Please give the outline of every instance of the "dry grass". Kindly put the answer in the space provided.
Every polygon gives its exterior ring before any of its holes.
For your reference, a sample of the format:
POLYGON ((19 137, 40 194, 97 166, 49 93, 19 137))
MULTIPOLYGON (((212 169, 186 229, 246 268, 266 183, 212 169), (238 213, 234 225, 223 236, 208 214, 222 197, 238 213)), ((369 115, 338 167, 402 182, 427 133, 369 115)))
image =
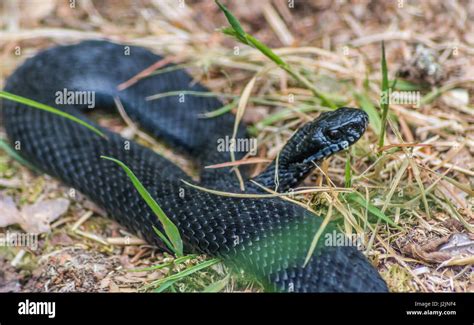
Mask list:
MULTIPOLYGON (((394 80, 398 70, 410 81, 396 86, 412 87, 421 93, 421 106, 391 104, 384 148, 377 148, 379 129, 374 128, 375 119, 362 139, 347 153, 340 154, 323 163, 304 186, 327 186, 328 192, 296 195, 297 199, 324 215, 331 209, 333 218, 342 220, 342 230, 348 234, 358 234, 366 245, 366 253, 377 267, 393 291, 474 291, 472 242, 473 238, 474 124, 474 2, 470 1, 371 2, 295 1, 295 8, 288 8, 288 2, 275 0, 266 2, 244 1, 230 3, 229 8, 240 19, 247 31, 271 47, 290 64, 333 100, 347 106, 379 107, 381 93, 380 42, 385 41, 390 80, 394 80), (370 217, 363 207, 347 202, 342 194, 336 195, 332 188, 345 186, 345 167, 349 156, 351 160, 352 187, 399 226, 395 228, 370 217), (450 249, 454 234, 466 234, 467 249, 450 249), (426 53, 417 56, 416 47, 420 45, 426 53)), ((132 8, 129 1, 77 1, 77 8, 69 9, 67 2, 43 1, 20 1, 22 10, 18 11, 15 4, 4 5, 3 14, 7 14, 0 32, 0 73, 6 76, 27 57, 46 46, 100 36, 149 47, 186 66, 198 82, 206 84, 213 92, 239 95, 256 75, 243 119, 253 125, 250 130, 258 136, 259 158, 273 159, 294 130, 328 108, 257 51, 235 43, 214 29, 228 24, 213 1, 186 1, 186 6, 180 8, 179 1, 150 1, 137 2, 132 8), (22 55, 14 56, 15 46, 21 46, 22 55)), ((48 177, 35 176, 0 152, 0 191, 16 197, 17 202, 33 201, 42 196, 60 196, 67 190, 48 177)), ((118 253, 134 267, 151 265, 166 258, 143 246, 121 246, 104 244, 82 236, 68 244, 102 252, 109 256, 118 253)), ((44 239, 47 244, 58 235, 72 237, 70 228, 90 207, 78 201, 59 225, 44 239)), ((118 227, 100 218, 90 218, 80 228, 102 238, 125 236, 118 227)), ((187 169, 192 170, 191 164, 158 143, 142 139, 146 143, 187 169)), ((123 132, 134 128, 106 117, 103 123, 123 132)), ((225 290, 244 290, 248 284, 232 280, 225 290)), ((27 259, 38 259, 52 248, 45 244, 41 254, 27 254, 27 259)), ((202 281, 213 281, 220 276, 205 273, 202 281)), ((110 270, 123 277, 121 267, 111 266, 110 270)), ((15 272, 28 278, 32 275, 23 269, 15 272)), ((185 283, 189 290, 197 290, 191 283, 185 283)), ((258 163, 255 170, 263 169, 264 163, 258 163)), ((137 285, 125 285, 121 287, 135 289, 137 285)), ((9 251, 10 259, 17 253, 9 251)), ((105 291, 115 287, 108 284, 105 291)))

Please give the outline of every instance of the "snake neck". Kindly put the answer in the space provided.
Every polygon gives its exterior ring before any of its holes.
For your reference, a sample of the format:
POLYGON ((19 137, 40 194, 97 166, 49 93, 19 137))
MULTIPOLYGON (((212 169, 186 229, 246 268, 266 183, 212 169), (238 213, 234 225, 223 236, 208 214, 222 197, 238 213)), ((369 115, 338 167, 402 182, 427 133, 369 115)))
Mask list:
POLYGON ((256 177, 248 181, 246 187, 247 191, 258 192, 262 192, 262 187, 281 193, 290 191, 295 188, 312 172, 316 165, 313 163, 305 163, 287 164, 283 162, 279 162, 276 158, 263 172, 256 177))
MULTIPOLYGON (((261 192, 263 187, 279 192, 285 192, 290 191, 296 187, 313 171, 316 166, 316 162, 306 158, 310 156, 314 155, 315 151, 308 151, 307 143, 311 140, 311 123, 304 126, 296 133, 289 140, 269 166, 260 174, 247 182, 248 186, 248 190, 253 191, 261 192)), ((326 157, 320 157, 324 159, 326 157)))

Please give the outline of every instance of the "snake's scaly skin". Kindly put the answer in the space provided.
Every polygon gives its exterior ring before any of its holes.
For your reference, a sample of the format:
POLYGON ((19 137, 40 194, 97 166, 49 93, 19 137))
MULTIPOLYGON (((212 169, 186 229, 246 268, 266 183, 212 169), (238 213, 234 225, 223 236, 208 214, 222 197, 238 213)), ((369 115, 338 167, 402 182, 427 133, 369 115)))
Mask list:
MULTIPOLYGON (((23 157, 44 171, 83 193, 107 211, 108 215, 149 242, 164 247, 161 241, 154 233, 152 225, 162 229, 156 217, 140 196, 122 169, 113 162, 101 159, 101 155, 113 157, 127 164, 178 228, 184 241, 185 251, 218 256, 234 268, 242 269, 273 291, 316 292, 364 292, 387 291, 386 284, 374 268, 356 248, 351 246, 328 246, 322 239, 305 267, 304 261, 313 238, 323 220, 300 206, 278 198, 239 198, 216 195, 186 186, 181 180, 193 181, 179 167, 150 150, 107 130, 107 140, 84 127, 67 119, 10 101, 3 101, 3 118, 9 139, 23 157)), ((88 41, 70 46, 59 46, 42 52, 27 61, 8 78, 5 90, 63 110, 85 120, 85 105, 61 104, 56 103, 57 92, 70 91, 95 91, 96 108, 115 108, 113 97, 119 97, 128 115, 144 129, 193 157, 201 166, 229 161, 229 153, 217 150, 217 141, 233 134, 234 115, 227 114, 214 118, 202 119, 199 115, 223 106, 218 100, 209 97, 173 96, 147 102, 146 97, 154 94, 180 90, 208 91, 183 71, 176 70, 143 79, 126 90, 118 91, 117 86, 162 58, 140 47, 129 47, 104 41, 88 41)), ((280 154, 278 164, 274 163, 253 180, 267 187, 285 191, 295 186, 313 169, 315 161, 319 161, 357 141, 366 128, 367 116, 358 109, 343 108, 330 113, 322 114, 319 119, 306 125, 293 136, 280 154)), ((225 169, 202 169, 200 185, 228 192, 240 192, 235 174, 225 169)), ((260 189, 247 180, 247 192, 259 193, 260 189)), ((241 125, 237 138, 245 138, 245 129, 241 125)), ((335 228, 330 224, 325 232, 332 232, 335 228)))

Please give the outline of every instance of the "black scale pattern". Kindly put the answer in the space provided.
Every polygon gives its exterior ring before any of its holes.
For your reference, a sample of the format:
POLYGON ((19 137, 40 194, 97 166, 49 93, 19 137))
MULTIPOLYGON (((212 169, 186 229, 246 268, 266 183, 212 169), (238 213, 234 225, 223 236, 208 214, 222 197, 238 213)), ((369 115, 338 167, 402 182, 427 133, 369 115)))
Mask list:
MULTIPOLYGON (((361 253, 355 247, 325 247, 321 244, 304 268, 303 262, 313 237, 321 223, 321 219, 299 206, 280 199, 248 199, 219 196, 193 189, 183 184, 179 179, 192 180, 179 167, 148 149, 130 141, 130 150, 124 150, 125 139, 105 129, 108 139, 102 138, 82 126, 58 116, 9 101, 3 101, 3 118, 10 142, 21 145, 20 154, 39 168, 82 192, 107 211, 110 216, 151 243, 164 247, 150 226, 161 227, 156 217, 141 198, 121 168, 114 163, 98 158, 102 155, 117 158, 129 166, 180 230, 187 251, 221 257, 230 265, 252 274, 270 290, 304 292, 360 292, 387 291, 386 285, 377 272, 361 253), (184 198, 179 195, 184 189, 184 198)), ((145 96, 176 90, 208 91, 183 71, 174 71, 147 78, 121 92, 116 90, 117 85, 159 60, 158 56, 140 47, 130 47, 130 55, 125 55, 125 46, 103 41, 87 41, 76 45, 55 47, 42 52, 24 63, 8 78, 5 90, 56 107, 90 122, 82 112, 85 108, 80 105, 56 105, 55 93, 64 89, 96 91, 96 107, 114 109, 113 96, 119 96, 129 116, 149 132, 196 159, 201 165, 229 161, 228 153, 216 153, 216 139, 231 135, 234 119, 231 113, 212 119, 198 119, 197 115, 223 106, 217 99, 186 96, 183 104, 174 96, 146 102, 145 96)), ((201 174, 201 185, 234 192, 237 188, 235 176, 227 169, 203 170, 201 174)), ((273 173, 268 171, 255 179, 265 185, 272 185, 273 173)), ((282 171, 280 176, 284 185, 286 177, 300 179, 307 174, 307 169, 299 175, 289 175, 290 169, 282 171)), ((239 136, 245 137, 245 129, 240 127, 239 136)), ((293 141, 299 140, 296 134, 293 141)), ((294 179, 288 183, 294 185, 294 179)))

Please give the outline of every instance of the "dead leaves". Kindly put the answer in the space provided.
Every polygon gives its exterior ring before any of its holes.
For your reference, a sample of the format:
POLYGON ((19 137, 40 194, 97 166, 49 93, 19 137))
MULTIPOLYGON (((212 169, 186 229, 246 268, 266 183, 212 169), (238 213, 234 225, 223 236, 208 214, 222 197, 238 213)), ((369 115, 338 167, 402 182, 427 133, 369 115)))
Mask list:
POLYGON ((16 205, 11 197, 1 195, 0 198, 0 227, 5 227, 12 224, 18 223, 19 217, 19 213, 16 207, 16 205))
POLYGON ((428 263, 438 263, 440 267, 456 265, 469 265, 474 264, 474 234, 457 233, 452 235, 429 241, 428 243, 421 245, 414 243, 409 243, 401 247, 403 252, 415 258, 428 263))
POLYGON ((39 261, 41 266, 36 269, 32 283, 27 284, 31 291, 61 292, 79 292, 102 291, 98 286, 102 281, 116 272, 120 265, 119 259, 115 256, 110 257, 101 253, 90 251, 75 247, 66 247, 66 248, 55 251, 50 254, 42 256, 39 261))
POLYGON ((70 204, 69 200, 62 198, 38 201, 32 204, 27 204, 18 209, 15 203, 11 197, 4 195, 0 193, 0 227, 5 227, 10 225, 17 224, 26 232, 31 233, 44 233, 50 231, 50 223, 58 218, 68 210, 70 204))

